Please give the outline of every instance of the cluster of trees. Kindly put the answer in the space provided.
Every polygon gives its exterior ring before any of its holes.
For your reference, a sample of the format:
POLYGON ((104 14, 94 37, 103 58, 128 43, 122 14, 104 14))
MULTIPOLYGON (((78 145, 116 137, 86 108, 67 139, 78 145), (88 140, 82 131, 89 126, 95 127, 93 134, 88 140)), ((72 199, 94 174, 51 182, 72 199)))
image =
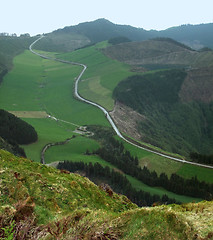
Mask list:
POLYGON ((113 45, 114 45, 127 42, 131 42, 131 40, 130 39, 126 37, 121 36, 119 37, 115 37, 108 40, 109 43, 113 45))
POLYGON ((150 193, 142 191, 143 190, 137 191, 131 186, 131 185, 127 178, 122 174, 109 168, 108 166, 104 167, 97 163, 94 164, 90 163, 89 164, 81 162, 75 162, 65 161, 59 163, 57 168, 60 169, 65 169, 71 172, 82 171, 85 173, 88 178, 95 182, 95 179, 99 181, 100 183, 100 180, 104 182, 109 184, 113 189, 115 192, 126 195, 131 201, 135 203, 139 206, 150 206, 154 203, 158 202, 166 204, 172 203, 176 203, 176 199, 169 199, 167 195, 163 195, 161 198, 159 195, 151 195, 150 193))
POLYGON ((193 162, 195 162, 207 164, 213 165, 213 155, 208 155, 200 154, 195 152, 191 152, 193 153, 190 153, 190 157, 193 162))
POLYGON ((28 144, 37 141, 38 136, 34 128, 30 125, 29 124, 10 113, 4 110, 0 109, 0 136, 4 139, 12 143, 23 144, 28 144))

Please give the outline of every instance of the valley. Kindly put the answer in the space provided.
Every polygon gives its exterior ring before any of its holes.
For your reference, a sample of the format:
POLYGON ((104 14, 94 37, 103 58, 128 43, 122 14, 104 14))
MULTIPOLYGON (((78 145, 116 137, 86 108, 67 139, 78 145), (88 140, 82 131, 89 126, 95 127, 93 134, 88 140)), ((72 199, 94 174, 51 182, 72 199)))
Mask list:
MULTIPOLYGON (((0 110, 0 141, 0 237, 11 233, 44 239, 104 239, 158 239, 172 238, 180 239, 210 239, 212 235, 212 178, 213 110, 212 106, 213 94, 213 53, 210 41, 204 38, 197 40, 202 49, 193 49, 193 39, 187 38, 191 44, 186 45, 184 28, 173 28, 174 39, 168 38, 172 29, 165 31, 165 35, 160 31, 148 31, 123 25, 116 25, 104 19, 93 21, 57 30, 47 34, 31 37, 27 35, 19 36, 0 37, 0 79, 0 110), (22 140, 29 135, 27 142, 22 140), (153 229, 153 222, 158 229, 153 229), (184 38, 178 43, 178 38, 184 38), (27 226, 30 230, 25 232, 27 226)), ((205 29, 200 25, 195 29, 205 29)))

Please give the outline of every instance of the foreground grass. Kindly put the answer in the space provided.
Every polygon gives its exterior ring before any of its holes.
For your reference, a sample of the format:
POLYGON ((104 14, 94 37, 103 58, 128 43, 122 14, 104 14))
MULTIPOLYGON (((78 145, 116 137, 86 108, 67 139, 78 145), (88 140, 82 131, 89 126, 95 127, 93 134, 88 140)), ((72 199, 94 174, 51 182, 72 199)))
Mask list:
POLYGON ((10 223, 14 219, 14 233, 10 230, 12 234, 18 234, 22 237, 26 236, 30 239, 71 239, 156 239, 195 239, 195 236, 199 239, 203 238, 210 239, 213 231, 212 218, 213 202, 206 202, 186 204, 179 206, 178 205, 160 206, 152 208, 139 208, 133 204, 125 197, 114 193, 111 196, 91 182, 86 178, 76 174, 67 174, 53 168, 42 165, 38 163, 34 163, 24 158, 18 158, 7 152, 0 150, 0 176, 1 178, 0 189, 4 194, 0 194, 0 208, 1 222, 0 228, 9 229, 10 223))

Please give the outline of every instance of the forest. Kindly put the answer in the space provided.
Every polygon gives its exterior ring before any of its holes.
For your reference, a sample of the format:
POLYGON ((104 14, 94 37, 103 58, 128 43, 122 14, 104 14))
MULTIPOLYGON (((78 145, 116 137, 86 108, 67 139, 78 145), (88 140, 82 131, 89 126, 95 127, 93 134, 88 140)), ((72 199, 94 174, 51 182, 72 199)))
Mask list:
POLYGON ((0 135, 3 139, 8 141, 9 142, 19 144, 28 144, 37 141, 38 136, 34 128, 30 125, 24 121, 20 119, 14 115, 4 110, 0 109, 0 123, 1 121, 0 130, 0 135))

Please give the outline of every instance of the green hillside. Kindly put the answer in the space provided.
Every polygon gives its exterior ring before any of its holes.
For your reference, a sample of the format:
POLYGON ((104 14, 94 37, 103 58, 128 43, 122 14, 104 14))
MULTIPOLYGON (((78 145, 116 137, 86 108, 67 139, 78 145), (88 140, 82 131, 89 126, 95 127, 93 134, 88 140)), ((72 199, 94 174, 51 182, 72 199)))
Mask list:
POLYGON ((1 236, 7 239, 11 239, 17 236, 22 239, 73 239, 182 239, 194 239, 194 237, 211 238, 213 230, 212 225, 213 220, 211 214, 213 206, 213 202, 202 202, 198 204, 186 204, 179 206, 174 205, 164 206, 164 205, 152 208, 139 208, 133 204, 125 197, 96 186, 86 178, 76 174, 70 174, 65 171, 60 171, 28 160, 23 158, 18 158, 7 152, 0 150, 0 172, 1 180, 0 189, 3 194, 0 195, 0 232, 1 236))

